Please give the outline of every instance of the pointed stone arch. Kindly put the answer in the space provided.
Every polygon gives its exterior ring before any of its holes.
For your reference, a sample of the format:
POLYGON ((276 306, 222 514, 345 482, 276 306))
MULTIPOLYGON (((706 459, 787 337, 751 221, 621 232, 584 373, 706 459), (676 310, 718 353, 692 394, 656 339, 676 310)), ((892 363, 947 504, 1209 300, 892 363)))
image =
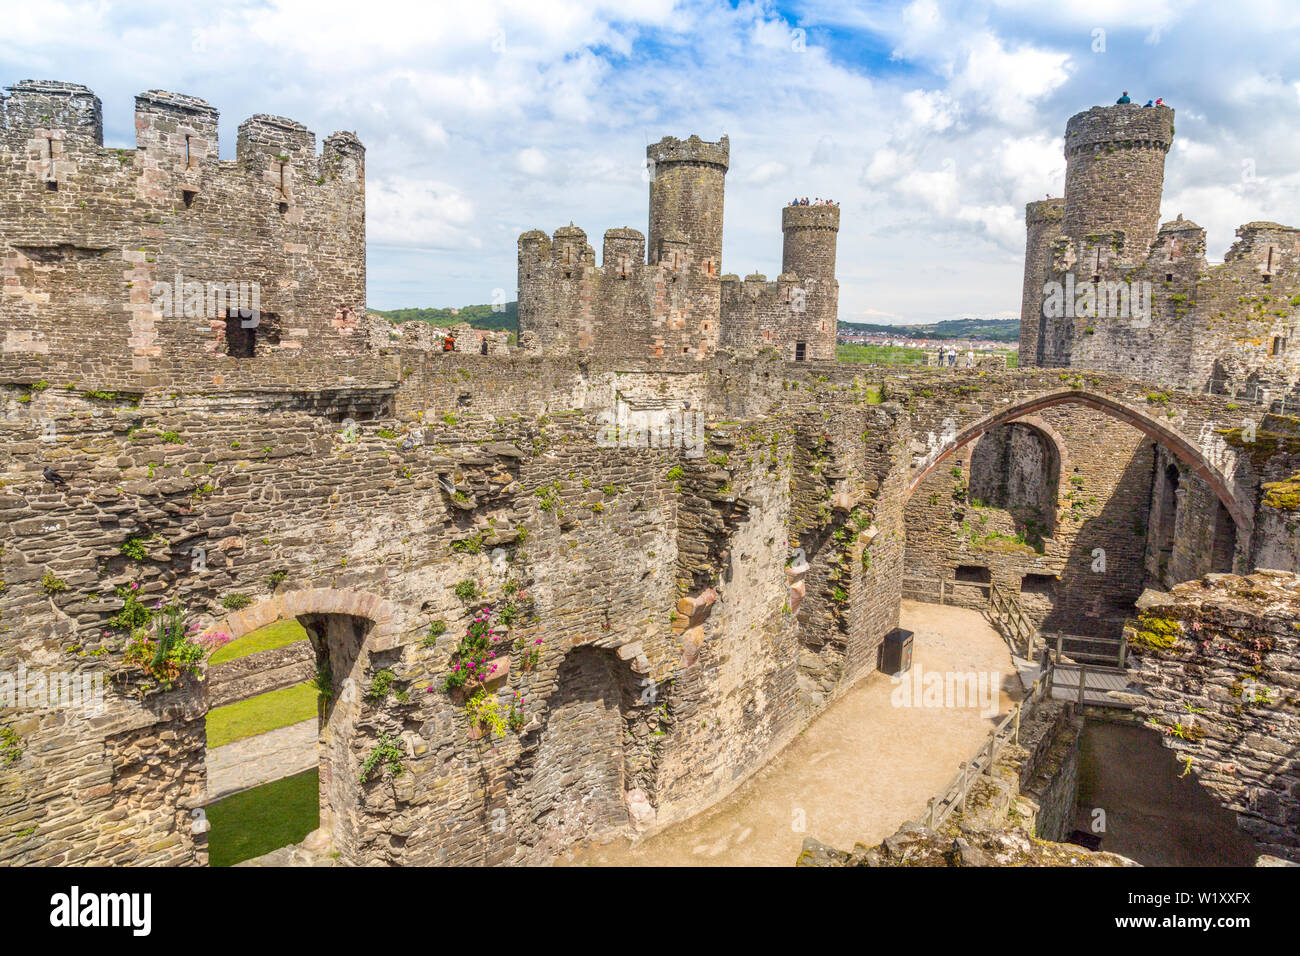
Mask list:
POLYGON ((1242 533, 1248 535, 1253 527, 1253 508, 1233 491, 1224 475, 1184 436, 1143 411, 1109 396, 1078 389, 1064 389, 1026 399, 986 415, 951 434, 941 436, 940 442, 919 464, 914 462, 906 493, 908 498, 927 476, 958 449, 977 439, 991 429, 1032 415, 1041 410, 1061 405, 1075 404, 1097 410, 1131 426, 1162 446, 1181 461, 1213 490, 1242 533))

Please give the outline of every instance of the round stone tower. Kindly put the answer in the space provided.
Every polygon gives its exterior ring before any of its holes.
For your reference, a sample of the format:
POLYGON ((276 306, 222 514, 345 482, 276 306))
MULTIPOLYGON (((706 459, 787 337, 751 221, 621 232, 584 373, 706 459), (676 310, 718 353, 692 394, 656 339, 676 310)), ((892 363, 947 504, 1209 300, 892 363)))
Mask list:
POLYGON ((1144 259, 1157 234, 1166 153, 1171 146, 1174 130, 1174 111, 1167 107, 1144 107, 1128 104, 1088 109, 1069 119, 1065 135, 1066 177, 1063 232, 1076 240, 1090 234, 1123 231, 1126 235, 1123 257, 1132 261, 1144 259))
POLYGON ((684 141, 669 136, 647 147, 648 170, 650 175, 648 254, 651 265, 659 260, 661 239, 674 234, 683 238, 692 251, 695 264, 703 272, 719 277, 722 241, 724 180, 729 164, 729 140, 724 134, 718 142, 707 142, 694 135, 684 141))
POLYGON ((839 206, 788 206, 782 210, 783 251, 782 274, 797 276, 797 282, 790 292, 794 343, 791 357, 833 361, 837 338, 838 300, 838 284, 835 273, 837 237, 840 215, 839 206))
POLYGON ((838 206, 799 206, 787 205, 782 212, 783 250, 782 273, 794 273, 803 279, 822 278, 834 281, 835 273, 837 234, 841 212, 838 206))
POLYGON ((1026 246, 1019 345, 1019 360, 1021 367, 1041 364, 1041 356, 1039 347, 1043 318, 1041 306, 1044 275, 1051 243, 1062 231, 1064 199, 1052 198, 1026 204, 1025 218, 1027 239, 1026 246))

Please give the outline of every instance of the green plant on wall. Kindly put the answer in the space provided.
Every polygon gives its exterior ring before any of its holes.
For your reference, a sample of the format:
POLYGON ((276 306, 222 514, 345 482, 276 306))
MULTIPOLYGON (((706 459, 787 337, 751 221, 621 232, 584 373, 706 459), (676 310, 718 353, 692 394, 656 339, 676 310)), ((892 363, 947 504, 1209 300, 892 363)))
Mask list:
POLYGON ((370 780, 377 768, 385 767, 393 778, 399 776, 405 771, 402 763, 403 753, 397 739, 387 733, 383 733, 363 763, 360 774, 360 781, 363 785, 370 780))

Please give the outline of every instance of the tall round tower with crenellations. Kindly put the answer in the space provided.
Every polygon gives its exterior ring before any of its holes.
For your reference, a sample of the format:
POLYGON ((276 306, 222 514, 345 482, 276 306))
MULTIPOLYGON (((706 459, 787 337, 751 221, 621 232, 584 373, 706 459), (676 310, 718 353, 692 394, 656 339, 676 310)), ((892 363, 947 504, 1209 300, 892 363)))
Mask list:
POLYGON ((1019 344, 1019 361, 1022 366, 1040 365, 1042 358, 1040 346, 1043 316, 1041 307, 1046 264, 1052 240, 1061 234, 1064 205, 1064 199, 1050 198, 1027 204, 1025 213, 1026 233, 1026 245, 1019 344))
POLYGON ((1077 240, 1091 234, 1124 232, 1123 257, 1132 261, 1144 259, 1157 235, 1165 159, 1174 135, 1174 111, 1166 106, 1144 107, 1128 104, 1093 108, 1070 117, 1065 134, 1066 178, 1062 232, 1077 240))
POLYGON ((790 357, 797 359, 834 360, 837 337, 838 287, 835 271, 840 208, 832 205, 810 206, 789 205, 782 210, 783 252, 782 274, 797 276, 798 282, 791 290, 794 324, 790 357))
POLYGON ((647 147, 647 162, 650 180, 648 247, 649 262, 653 264, 659 260, 661 239, 677 235, 686 241, 698 269, 707 275, 719 276, 722 244, 724 181, 729 164, 729 140, 724 134, 718 142, 707 142, 693 135, 685 141, 669 136, 647 147))

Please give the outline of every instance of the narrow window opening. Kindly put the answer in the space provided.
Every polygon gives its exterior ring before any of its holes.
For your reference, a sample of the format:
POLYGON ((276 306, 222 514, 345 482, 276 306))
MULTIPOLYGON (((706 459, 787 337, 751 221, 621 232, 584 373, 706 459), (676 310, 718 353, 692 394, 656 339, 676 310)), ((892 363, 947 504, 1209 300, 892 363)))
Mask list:
POLYGON ((239 358, 250 358, 255 356, 257 327, 246 327, 237 310, 227 310, 225 325, 226 351, 229 356, 239 358))
POLYGON ((806 343, 797 341, 795 349, 795 361, 802 361, 806 360, 806 343))
POLYGON ((1171 283, 1174 277, 1172 273, 1167 273, 1165 279, 1166 283, 1171 283))
POLYGON ((52 191, 57 191, 58 187, 57 181, 53 180, 48 180, 46 183, 47 190, 52 191))
POLYGON ((1265 274, 1262 278, 1263 283, 1267 284, 1271 282, 1271 275, 1265 274))
POLYGON ((481 341, 480 350, 482 355, 488 355, 488 342, 485 336, 481 341))
POLYGON ((1286 337, 1273 337, 1271 353, 1274 356, 1279 356, 1285 353, 1287 341, 1286 337))
POLYGON ((193 190, 182 190, 182 195, 184 206, 187 208, 191 208, 197 195, 197 192, 193 190))
POLYGON ((278 210, 281 215, 287 214, 289 207, 289 203, 282 201, 278 204, 278 210))

